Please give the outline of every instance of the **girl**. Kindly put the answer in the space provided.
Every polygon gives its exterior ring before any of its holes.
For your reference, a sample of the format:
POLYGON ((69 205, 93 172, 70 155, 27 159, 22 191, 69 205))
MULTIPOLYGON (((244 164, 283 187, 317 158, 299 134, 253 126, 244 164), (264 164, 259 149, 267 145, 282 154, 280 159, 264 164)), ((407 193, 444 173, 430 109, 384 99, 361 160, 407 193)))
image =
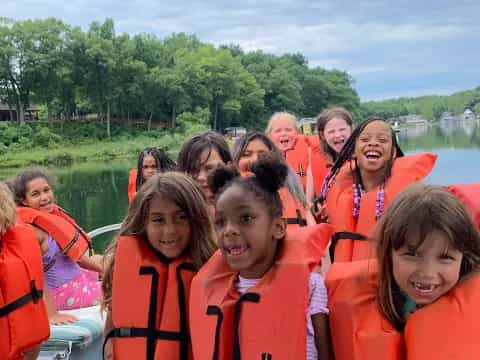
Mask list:
POLYGON ((368 243, 361 239, 370 234, 375 224, 397 193, 410 184, 424 178, 432 169, 436 160, 436 154, 417 154, 403 157, 403 153, 398 145, 393 131, 385 119, 373 118, 362 123, 354 130, 344 146, 323 185, 320 200, 327 199, 326 203, 314 213, 320 221, 329 221, 342 234, 334 239, 343 241, 337 243, 333 240, 332 246, 337 261, 349 261, 373 257, 374 253, 368 243))
MULTIPOLYGON (((273 152, 277 157, 282 157, 278 149, 268 137, 263 133, 254 131, 246 134, 239 138, 234 144, 232 150, 233 163, 236 165, 241 174, 249 172, 250 165, 259 159, 259 157, 273 152)), ((284 208, 284 215, 289 224, 302 226, 315 224, 315 220, 310 213, 305 211, 307 204, 304 192, 298 177, 292 169, 288 166, 288 173, 285 184, 287 188, 281 187, 280 194, 284 208), (296 213, 300 211, 300 216, 296 213)))
POLYGON ((36 359, 41 342, 49 337, 49 327, 47 314, 45 310, 45 304, 42 299, 43 281, 43 275, 40 250, 33 230, 29 225, 16 225, 16 209, 12 194, 4 183, 0 183, 0 332, 1 336, 0 345, 0 358, 17 360, 22 359, 36 359))
POLYGON ((209 259, 214 250, 213 228, 202 192, 196 183, 189 177, 181 173, 168 172, 155 175, 142 186, 130 205, 128 213, 121 226, 120 234, 108 248, 105 255, 107 264, 103 282, 104 300, 103 305, 108 311, 105 331, 106 335, 105 342, 109 354, 115 359, 145 358, 150 359, 191 359, 187 313, 192 275, 209 259), (108 341, 113 338, 112 344, 108 341))
POLYGON ((279 150, 284 156, 289 166, 296 172, 300 179, 303 187, 306 188, 307 180, 307 170, 310 165, 309 156, 309 146, 303 137, 299 134, 297 120, 294 114, 287 112, 278 112, 273 114, 266 128, 265 132, 279 150))
POLYGON ((317 117, 317 128, 320 147, 317 149, 311 145, 310 166, 307 172, 307 198, 311 199, 320 193, 322 185, 329 168, 333 165, 339 154, 352 132, 353 120, 352 115, 345 109, 341 107, 331 107, 322 111, 317 117))
POLYGON ((416 183, 401 192, 387 210, 376 230, 373 239, 377 245, 378 271, 373 260, 333 265, 327 278, 331 303, 331 321, 336 359, 402 359, 408 353, 408 359, 477 359, 480 353, 477 337, 479 329, 478 302, 480 298, 480 236, 463 204, 444 188, 416 183), (445 324, 448 324, 448 338, 445 337, 445 324), (344 341, 352 337, 353 342, 344 341), (439 341, 443 337, 447 341, 439 341))
POLYGON ((130 203, 140 187, 145 181, 156 173, 171 170, 176 166, 175 162, 162 150, 155 147, 147 147, 139 155, 137 163, 137 168, 130 170, 129 174, 128 189, 128 197, 130 203))
POLYGON ((201 134, 195 135, 183 144, 178 156, 178 165, 177 169, 190 175, 197 181, 206 197, 209 205, 213 206, 214 201, 214 197, 208 186, 207 179, 208 172, 220 165, 229 164, 232 160, 229 147, 222 135, 212 131, 208 131, 201 134))
POLYGON ((319 262, 331 232, 321 226, 303 228, 301 234, 293 232, 285 239, 286 225, 282 215, 282 205, 278 192, 287 175, 287 167, 280 158, 270 155, 251 164, 250 169, 254 176, 240 177, 235 168, 221 167, 212 172, 209 182, 216 197, 215 225, 221 255, 217 253, 201 270, 192 283, 191 295, 196 301, 191 303, 190 311, 194 354, 195 359, 238 359, 330 359, 326 292, 321 275, 311 270, 319 262), (313 249, 311 242, 315 236, 309 237, 314 233, 324 244, 313 249))
POLYGON ((66 310, 92 306, 98 303, 101 296, 101 290, 98 275, 103 269, 101 256, 95 256, 89 257, 86 253, 90 245, 90 239, 83 229, 55 203, 52 188, 52 178, 45 170, 38 168, 33 168, 20 173, 13 179, 13 185, 19 218, 22 222, 34 225, 36 229, 42 252, 42 257, 47 287, 53 299, 54 305, 51 321, 55 323, 60 322, 70 322, 75 319, 66 315, 60 315, 54 310, 66 310))

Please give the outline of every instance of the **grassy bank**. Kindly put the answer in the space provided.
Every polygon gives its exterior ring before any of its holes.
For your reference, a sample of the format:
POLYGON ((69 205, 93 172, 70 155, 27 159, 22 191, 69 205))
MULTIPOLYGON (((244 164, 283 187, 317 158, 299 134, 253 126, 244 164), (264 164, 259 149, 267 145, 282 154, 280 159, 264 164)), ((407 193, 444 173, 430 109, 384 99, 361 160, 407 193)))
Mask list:
POLYGON ((168 150, 169 153, 174 154, 178 152, 180 146, 188 135, 183 134, 157 133, 151 136, 141 135, 135 137, 121 136, 108 140, 104 139, 100 140, 84 140, 78 143, 69 143, 64 141, 57 146, 39 147, 12 150, 0 155, 0 168, 13 168, 22 167, 30 165, 68 165, 74 162, 80 162, 92 160, 107 160, 121 158, 137 157, 140 151, 149 146, 157 146, 168 150))

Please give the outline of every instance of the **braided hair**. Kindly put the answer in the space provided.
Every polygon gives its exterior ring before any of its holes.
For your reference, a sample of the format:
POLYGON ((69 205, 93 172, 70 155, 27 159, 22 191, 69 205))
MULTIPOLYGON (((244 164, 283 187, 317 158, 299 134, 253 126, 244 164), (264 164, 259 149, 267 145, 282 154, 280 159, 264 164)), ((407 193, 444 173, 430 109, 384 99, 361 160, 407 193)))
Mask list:
MULTIPOLYGON (((339 172, 346 162, 350 162, 350 167, 353 178, 354 186, 354 196, 357 201, 355 203, 353 216, 358 218, 358 214, 359 199, 362 193, 363 185, 360 172, 358 166, 353 166, 352 161, 354 161, 353 156, 355 149, 356 142, 365 128, 371 123, 375 121, 380 121, 387 123, 386 119, 375 117, 364 121, 360 125, 355 128, 339 154, 337 159, 333 165, 322 186, 320 197, 321 201, 325 200, 329 190, 339 172)), ((398 143, 393 129, 390 126, 392 143, 391 155, 386 165, 383 181, 381 186, 382 190, 385 183, 390 177, 395 157, 402 157, 404 154, 398 143)), ((377 200, 383 203, 383 191, 377 200)), ((378 218, 381 214, 377 214, 378 218)))
POLYGON ((137 162, 137 166, 136 189, 137 191, 145 181, 143 174, 143 161, 146 156, 151 156, 154 158, 158 172, 164 172, 169 170, 173 170, 176 166, 175 162, 171 159, 165 151, 156 147, 146 147, 140 154, 137 162))

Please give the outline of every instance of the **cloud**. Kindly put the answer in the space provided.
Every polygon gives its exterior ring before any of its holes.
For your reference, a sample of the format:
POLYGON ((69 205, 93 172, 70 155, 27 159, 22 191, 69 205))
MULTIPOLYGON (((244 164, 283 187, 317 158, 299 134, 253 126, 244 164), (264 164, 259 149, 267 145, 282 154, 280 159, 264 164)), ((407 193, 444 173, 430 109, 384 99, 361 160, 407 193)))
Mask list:
POLYGON ((169 3, 147 0, 2 0, 2 16, 10 17, 15 19, 57 17, 72 25, 81 25, 85 30, 92 21, 102 21, 109 16, 114 19, 117 33, 126 32, 132 34, 145 32, 164 37, 174 32, 184 32, 195 35, 202 41, 220 44, 237 44, 247 51, 260 50, 277 54, 300 52, 305 55, 312 67, 336 68, 348 71, 354 78, 361 97, 366 98, 383 94, 398 94, 415 92, 421 89, 445 89, 448 83, 455 87, 470 86, 473 79, 480 79, 477 61, 480 51, 476 44, 480 43, 480 24, 477 17, 480 12, 480 2, 476 0, 461 0, 454 2, 446 0, 426 0, 414 2, 402 0, 373 0, 362 2, 324 0, 320 1, 300 0, 248 0, 233 2, 229 0, 178 1, 169 3))

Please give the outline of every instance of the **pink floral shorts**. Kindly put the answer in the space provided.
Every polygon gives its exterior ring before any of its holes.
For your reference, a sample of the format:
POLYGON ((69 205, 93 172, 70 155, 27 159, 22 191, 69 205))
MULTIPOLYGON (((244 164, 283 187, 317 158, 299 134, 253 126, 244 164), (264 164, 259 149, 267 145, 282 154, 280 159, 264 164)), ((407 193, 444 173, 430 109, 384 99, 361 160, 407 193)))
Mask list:
POLYGON ((101 287, 101 283, 98 278, 98 273, 84 269, 81 269, 80 274, 68 282, 53 290, 51 290, 51 294, 54 299, 56 310, 69 310, 98 305, 102 296, 101 287))

